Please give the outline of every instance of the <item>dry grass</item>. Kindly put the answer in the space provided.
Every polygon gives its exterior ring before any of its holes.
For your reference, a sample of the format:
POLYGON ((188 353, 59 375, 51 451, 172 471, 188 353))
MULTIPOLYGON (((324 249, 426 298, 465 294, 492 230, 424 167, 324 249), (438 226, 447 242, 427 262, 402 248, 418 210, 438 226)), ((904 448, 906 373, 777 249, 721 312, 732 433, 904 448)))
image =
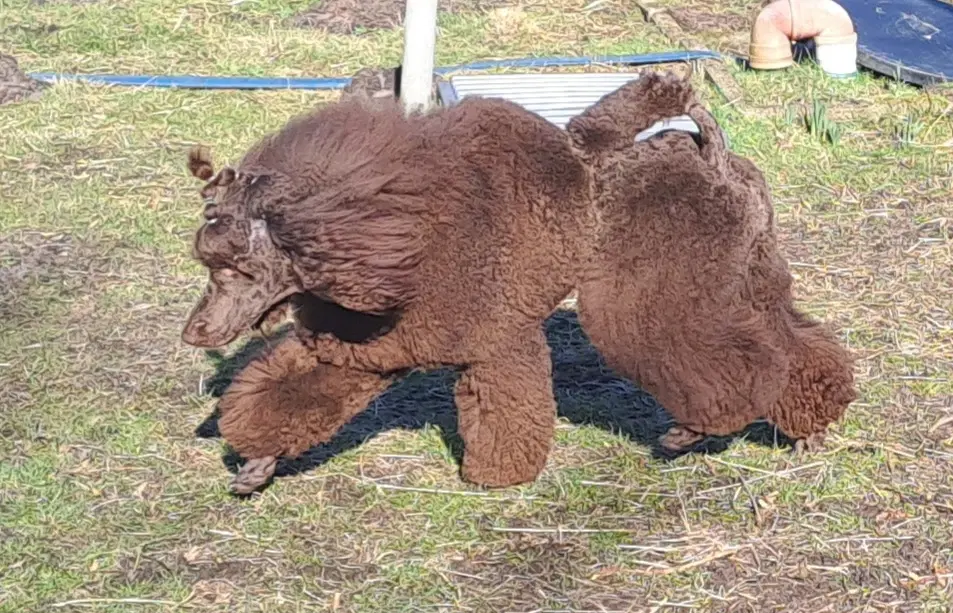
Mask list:
MULTIPOLYGON (((651 447, 668 419, 650 398, 605 370, 570 313, 550 321, 561 421, 552 458, 537 484, 489 493, 460 483, 454 458, 458 451, 448 372, 415 375, 389 391, 332 443, 282 468, 284 476, 260 496, 239 501, 226 493, 228 459, 209 420, 217 394, 251 345, 233 355, 205 355, 179 343, 181 322, 205 280, 188 253, 198 215, 197 186, 185 171, 184 153, 192 141, 211 143, 217 160, 233 159, 261 134, 334 94, 125 90, 66 84, 48 90, 39 101, 4 107, 0 115, 0 569, 0 611, 657 611, 942 612, 953 601, 953 313, 951 100, 867 76, 840 83, 807 66, 770 74, 736 72, 749 106, 733 109, 705 92, 737 150, 762 166, 775 195, 784 247, 793 263, 801 306, 835 325, 858 354, 861 396, 823 453, 800 460, 773 443, 770 429, 754 427, 738 440, 712 441, 712 452, 662 460, 651 447), (841 129, 837 144, 820 141, 803 127, 798 114, 819 100, 841 129)), ((392 66, 400 57, 399 32, 378 31, 353 37, 289 28, 286 20, 307 6, 306 0, 224 3, 154 0, 132 3, 17 0, 0 4, 4 52, 16 54, 26 70, 306 75, 350 74, 363 66, 392 66)), ((619 1, 584 4, 564 0, 442 16, 438 64, 532 54, 641 52, 666 48, 664 39, 619 1)), ((742 15, 749 9, 737 3, 704 10, 742 15)))
POLYGON ((746 56, 751 26, 761 7, 767 4, 770 0, 730 0, 718 3, 702 2, 695 0, 657 0, 658 6, 667 8, 686 33, 695 36, 710 48, 746 56))

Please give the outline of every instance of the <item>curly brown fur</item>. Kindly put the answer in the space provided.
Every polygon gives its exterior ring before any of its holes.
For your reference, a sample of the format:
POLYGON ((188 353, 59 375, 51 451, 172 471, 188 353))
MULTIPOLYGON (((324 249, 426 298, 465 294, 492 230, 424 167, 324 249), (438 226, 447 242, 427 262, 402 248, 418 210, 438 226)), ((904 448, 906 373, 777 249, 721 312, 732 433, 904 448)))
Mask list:
POLYGON ((670 134, 648 142, 607 166, 600 205, 605 227, 592 265, 580 284, 578 306, 582 326, 610 365, 637 381, 666 407, 680 425, 699 433, 726 435, 741 430, 779 400, 788 362, 783 340, 766 325, 765 316, 753 309, 744 294, 750 249, 755 232, 746 213, 744 188, 726 183, 721 172, 701 163, 694 140, 684 134, 670 134))
POLYGON ((235 493, 248 493, 266 482, 275 470, 276 459, 282 456, 296 457, 314 445, 326 442, 347 422, 366 408, 371 401, 388 387, 390 380, 377 374, 322 364, 294 337, 290 337, 254 360, 237 375, 220 400, 219 429, 225 439, 242 457, 251 459, 242 468, 233 483, 235 493))
POLYGON ((727 151, 716 122, 695 98, 687 83, 669 75, 649 74, 609 95, 568 124, 574 143, 597 177, 596 209, 601 215, 601 230, 579 292, 580 321, 610 365, 639 382, 670 410, 678 424, 661 442, 669 448, 691 445, 706 434, 727 435, 738 431, 756 419, 766 416, 794 439, 821 433, 842 414, 854 397, 851 357, 828 332, 793 309, 790 274, 776 244, 770 195, 764 178, 753 164, 727 151), (686 133, 669 132, 636 144, 633 137, 662 118, 688 114, 703 128, 699 145, 686 133))
MULTIPOLYGON (((234 251, 221 258, 207 222, 197 235, 197 252, 210 269, 237 269, 240 262, 257 264, 248 277, 261 287, 246 298, 247 308, 227 313, 228 301, 223 302, 223 324, 188 336, 187 342, 208 347, 230 342, 287 296, 308 294, 341 307, 389 319, 388 331, 363 342, 348 342, 337 335, 300 328, 299 335, 322 363, 386 374, 410 368, 455 365, 464 371, 457 395, 465 444, 463 476, 479 483, 502 486, 533 480, 542 468, 551 442, 554 410, 548 351, 541 350, 542 322, 576 285, 576 266, 594 229, 587 170, 560 129, 510 102, 478 98, 425 115, 406 117, 398 103, 352 98, 296 119, 252 148, 225 183, 214 184, 213 226, 228 216, 251 223, 246 230, 234 221, 230 227, 250 235, 263 223, 270 243, 230 240, 234 251)), ((271 422, 253 428, 257 440, 277 426, 271 422)), ((200 312, 215 315, 214 296, 200 312)), ((234 398, 253 393, 240 385, 234 398)), ((232 279, 212 279, 224 289, 232 279)))
POLYGON ((205 146, 198 145, 190 149, 188 156, 188 168, 190 173, 197 178, 207 181, 214 175, 214 169, 210 149, 205 146))
POLYGON ((298 456, 312 446, 328 441, 340 427, 362 410, 391 383, 389 379, 373 373, 340 368, 323 363, 295 337, 290 336, 248 364, 234 379, 221 398, 219 428, 224 438, 242 457, 298 456))
MULTIPOLYGON (((853 370, 854 358, 835 338, 825 326, 811 320, 790 308, 788 317, 793 329, 791 370, 787 386, 781 400, 772 407, 767 417, 789 436, 795 439, 810 439, 816 435, 823 435, 827 425, 840 419, 849 405, 857 399, 853 370)), ((808 445, 809 450, 817 445, 808 445)))
POLYGON ((531 482, 544 468, 554 434, 556 405, 553 395, 550 351, 543 331, 535 326, 522 331, 523 342, 514 343, 520 350, 507 352, 507 360, 473 364, 462 374, 455 387, 455 399, 459 414, 459 432, 466 448, 462 469, 462 476, 469 481, 489 486, 505 486, 515 482, 531 482))
POLYGON ((617 152, 625 153, 631 148, 635 135, 662 119, 673 117, 673 109, 677 115, 701 107, 687 81, 673 75, 645 72, 638 79, 607 94, 567 124, 567 129, 579 153, 591 162, 598 162, 617 152))
MULTIPOLYGON (((371 400, 389 386, 393 378, 375 373, 320 363, 312 351, 304 347, 296 336, 292 335, 256 358, 235 377, 220 401, 220 432, 233 449, 246 459, 230 487, 235 494, 249 494, 270 481, 280 457, 296 457, 311 447, 328 441, 351 418, 366 408, 371 400)), ((291 319, 298 330, 306 330, 308 334, 330 334, 349 342, 364 342, 388 331, 393 321, 389 318, 354 312, 304 292, 295 295, 265 315, 262 328, 276 326, 284 319, 291 319)), ((262 329, 266 336, 273 331, 262 329)))

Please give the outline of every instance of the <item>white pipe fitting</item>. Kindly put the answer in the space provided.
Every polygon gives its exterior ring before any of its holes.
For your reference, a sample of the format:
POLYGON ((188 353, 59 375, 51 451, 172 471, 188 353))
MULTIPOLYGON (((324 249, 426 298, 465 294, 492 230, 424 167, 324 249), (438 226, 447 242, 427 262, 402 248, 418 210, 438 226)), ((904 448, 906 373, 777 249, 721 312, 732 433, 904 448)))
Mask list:
POLYGON ((817 61, 825 72, 833 76, 842 77, 855 74, 857 70, 857 35, 849 15, 845 9, 832 0, 777 0, 763 8, 758 15, 752 28, 749 50, 749 63, 753 69, 777 69, 793 65, 792 42, 814 38, 817 61))
POLYGON ((857 33, 840 37, 830 37, 818 36, 814 37, 816 59, 821 68, 830 76, 840 78, 852 76, 857 73, 857 33))

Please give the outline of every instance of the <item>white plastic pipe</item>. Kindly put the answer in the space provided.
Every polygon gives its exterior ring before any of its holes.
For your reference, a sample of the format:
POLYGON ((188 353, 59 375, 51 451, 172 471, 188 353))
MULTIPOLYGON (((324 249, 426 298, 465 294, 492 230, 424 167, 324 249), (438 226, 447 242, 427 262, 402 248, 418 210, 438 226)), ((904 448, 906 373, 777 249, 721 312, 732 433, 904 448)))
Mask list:
POLYGON ((752 28, 749 51, 749 61, 752 68, 761 69, 776 69, 790 66, 793 62, 791 42, 813 38, 815 42, 817 61, 823 70, 833 76, 848 76, 857 72, 857 35, 848 11, 832 0, 776 0, 763 8, 758 15, 752 28))
POLYGON ((418 110, 425 111, 429 109, 432 103, 432 95, 437 13, 438 0, 406 0, 404 27, 404 50, 400 83, 401 99, 408 113, 418 110))

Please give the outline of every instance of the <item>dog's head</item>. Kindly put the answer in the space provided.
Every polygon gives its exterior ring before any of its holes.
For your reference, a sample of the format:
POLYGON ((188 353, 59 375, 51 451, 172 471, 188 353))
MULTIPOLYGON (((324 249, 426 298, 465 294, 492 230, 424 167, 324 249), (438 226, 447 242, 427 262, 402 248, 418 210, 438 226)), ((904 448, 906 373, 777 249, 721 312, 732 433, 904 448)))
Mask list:
POLYGON ((192 175, 208 182, 201 190, 205 204, 204 222, 195 235, 193 254, 209 270, 209 279, 204 294, 192 311, 182 333, 182 341, 194 346, 210 348, 227 345, 245 331, 256 327, 275 308, 290 296, 301 291, 289 257, 274 243, 265 218, 258 213, 262 190, 267 189, 272 178, 266 175, 242 173, 228 166, 215 174, 207 147, 195 147, 189 153, 188 167, 192 175))

